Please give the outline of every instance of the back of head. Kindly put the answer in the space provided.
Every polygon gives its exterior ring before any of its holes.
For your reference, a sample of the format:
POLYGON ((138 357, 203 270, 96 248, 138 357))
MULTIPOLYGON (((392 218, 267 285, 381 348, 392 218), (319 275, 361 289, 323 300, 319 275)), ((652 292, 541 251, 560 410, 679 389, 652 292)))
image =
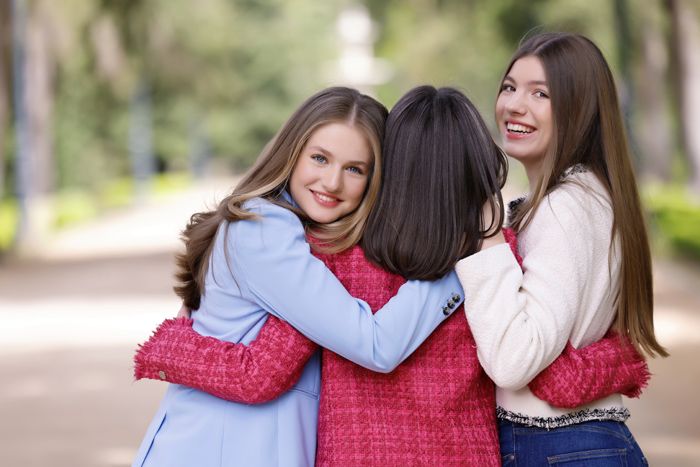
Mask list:
POLYGON ((480 242, 482 227, 482 207, 487 200, 499 195, 507 173, 505 157, 493 140, 481 116, 466 96, 456 89, 446 87, 437 89, 431 86, 420 86, 409 91, 400 99, 389 113, 384 137, 382 184, 378 201, 369 218, 362 245, 368 258, 388 270, 410 279, 434 279, 442 276, 451 270, 458 259, 476 251, 480 242))

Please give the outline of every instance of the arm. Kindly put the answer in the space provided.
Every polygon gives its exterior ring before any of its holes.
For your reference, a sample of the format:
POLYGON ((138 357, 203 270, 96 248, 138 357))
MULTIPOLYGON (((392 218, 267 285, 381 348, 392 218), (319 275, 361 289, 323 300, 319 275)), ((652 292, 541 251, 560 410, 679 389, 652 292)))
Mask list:
POLYGON ((599 278, 604 279, 603 274, 594 273, 593 265, 607 269, 607 263, 595 262, 592 254, 609 249, 609 227, 600 227, 607 219, 591 221, 597 217, 584 215, 586 208, 597 201, 582 198, 586 191, 574 188, 557 189, 544 199, 527 228, 527 252, 523 262, 524 274, 506 243, 485 249, 460 261, 456 268, 468 300, 465 311, 477 344, 477 354, 484 369, 499 387, 516 390, 523 387, 552 362, 564 350, 591 282, 599 278))
POLYGON ((620 393, 632 398, 639 397, 649 381, 650 375, 646 361, 636 350, 629 340, 611 331, 601 340, 577 350, 568 344, 563 354, 531 381, 528 386, 535 396, 557 407, 568 408, 576 408, 615 393, 620 393))
POLYGON ((198 389, 224 399, 247 403, 262 403, 272 400, 290 389, 298 380, 306 363, 318 347, 286 323, 271 315, 255 340, 248 345, 235 344, 200 335, 192 329, 192 320, 182 318, 165 320, 147 341, 139 347, 134 358, 134 375, 137 380, 142 378, 164 380, 198 389))
POLYGON ((258 207, 262 219, 236 222, 230 225, 227 248, 230 252, 230 268, 234 273, 242 295, 257 303, 268 312, 288 322, 311 340, 358 364, 375 371, 389 372, 412 353, 430 334, 462 301, 462 291, 455 274, 451 273, 436 282, 410 281, 401 287, 397 295, 374 315, 366 302, 353 298, 320 260, 312 256, 299 219, 286 209, 263 202, 258 207))

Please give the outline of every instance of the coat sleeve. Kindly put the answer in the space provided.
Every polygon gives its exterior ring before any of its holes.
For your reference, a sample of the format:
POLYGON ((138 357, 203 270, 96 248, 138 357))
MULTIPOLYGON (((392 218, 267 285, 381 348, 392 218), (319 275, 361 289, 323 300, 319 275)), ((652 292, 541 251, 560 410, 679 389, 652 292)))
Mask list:
POLYGON ((191 387, 231 401, 247 403, 263 403, 276 398, 288 390, 298 381, 305 365, 318 347, 285 322, 270 316, 255 339, 248 345, 232 343, 201 335, 192 329, 192 320, 182 318, 165 320, 147 341, 138 348, 134 360, 134 374, 136 379, 151 379, 162 380, 191 387))
POLYGON ((374 314, 366 302, 353 298, 323 263, 312 255, 299 219, 289 210, 267 203, 260 203, 258 212, 261 219, 240 221, 231 224, 227 247, 230 253, 229 265, 244 296, 257 303, 268 312, 286 321, 314 342, 362 366, 375 371, 390 372, 414 351, 447 316, 463 302, 463 292, 454 271, 436 281, 408 281, 386 305, 374 314))
POLYGON ((576 408, 615 393, 620 393, 632 398, 639 397, 648 383, 650 375, 646 361, 637 351, 627 337, 623 337, 611 331, 603 339, 577 350, 569 343, 564 352, 550 365, 529 383, 528 387, 535 396, 557 407, 568 408, 576 408))

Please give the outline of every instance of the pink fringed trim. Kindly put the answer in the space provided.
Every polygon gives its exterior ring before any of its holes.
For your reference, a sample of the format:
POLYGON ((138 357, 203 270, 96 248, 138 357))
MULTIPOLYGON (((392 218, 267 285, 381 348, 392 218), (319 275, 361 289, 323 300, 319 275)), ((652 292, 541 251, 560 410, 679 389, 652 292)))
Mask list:
POLYGON ((529 385, 530 390, 539 398, 555 406, 565 408, 575 408, 615 393, 619 393, 632 398, 639 397, 648 384, 651 375, 645 360, 636 350, 629 339, 611 331, 601 340, 581 349, 574 349, 570 343, 560 357, 538 375, 529 385))
POLYGON ((149 357, 157 351, 159 338, 173 327, 180 327, 191 328, 193 324, 192 318, 179 317, 164 320, 153 332, 147 341, 138 345, 133 358, 134 366, 134 377, 136 381, 146 378, 151 379, 156 379, 158 370, 149 365, 149 357))

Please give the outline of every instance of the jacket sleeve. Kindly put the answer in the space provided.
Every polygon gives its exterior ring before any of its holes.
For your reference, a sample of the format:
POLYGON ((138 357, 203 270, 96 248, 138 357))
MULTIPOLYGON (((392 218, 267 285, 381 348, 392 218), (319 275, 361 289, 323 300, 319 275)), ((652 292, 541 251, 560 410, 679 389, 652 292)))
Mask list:
POLYGON ((620 393, 632 398, 639 397, 649 381, 650 375, 646 361, 636 350, 628 338, 611 331, 603 339, 577 350, 569 343, 564 352, 551 364, 529 383, 529 388, 535 396, 557 407, 568 408, 575 408, 615 393, 620 393))
POLYGON ((286 321, 314 342, 368 369, 383 372, 390 372, 414 351, 463 301, 462 289, 454 271, 436 281, 407 281, 390 301, 375 314, 366 302, 353 298, 322 262, 311 254, 300 220, 289 210, 274 205, 261 203, 258 207, 259 219, 231 223, 228 237, 229 265, 234 274, 242 296, 258 304, 266 311, 286 321))
POLYGON ((165 320, 147 341, 138 347, 134 360, 134 375, 136 379, 155 379, 188 386, 227 400, 246 403, 263 403, 276 398, 291 388, 298 380, 306 363, 319 347, 310 341, 288 324, 270 315, 256 339, 248 345, 231 343, 200 335, 192 329, 192 319, 181 318, 165 320))

